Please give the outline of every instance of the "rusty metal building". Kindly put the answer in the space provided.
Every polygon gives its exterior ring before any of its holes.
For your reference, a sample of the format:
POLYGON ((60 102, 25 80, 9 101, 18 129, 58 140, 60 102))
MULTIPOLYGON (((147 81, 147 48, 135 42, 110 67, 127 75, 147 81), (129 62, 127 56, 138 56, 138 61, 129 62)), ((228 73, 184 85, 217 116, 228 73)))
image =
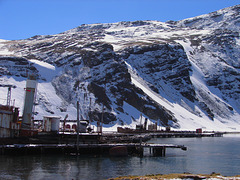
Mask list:
POLYGON ((16 108, 12 106, 4 105, 0 105, 0 138, 4 138, 15 137, 19 136, 19 132, 20 124, 18 120, 19 118, 19 112, 18 108, 16 108))

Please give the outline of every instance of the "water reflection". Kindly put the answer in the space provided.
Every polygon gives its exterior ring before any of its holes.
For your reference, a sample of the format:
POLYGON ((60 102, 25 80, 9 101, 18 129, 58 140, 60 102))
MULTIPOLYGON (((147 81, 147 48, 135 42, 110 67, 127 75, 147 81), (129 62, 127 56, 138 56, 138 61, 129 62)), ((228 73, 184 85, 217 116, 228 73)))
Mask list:
POLYGON ((240 162, 240 155, 239 151, 240 145, 240 137, 227 137, 221 138, 176 138, 154 139, 151 141, 156 143, 183 144, 189 148, 186 152, 179 149, 168 149, 165 157, 153 157, 147 156, 142 158, 136 157, 115 158, 107 157, 81 156, 77 157, 75 156, 53 155, 35 156, 31 155, 27 156, 0 156, 0 179, 32 179, 36 180, 49 179, 63 180, 61 179, 78 180, 79 179, 98 180, 127 175, 135 175, 177 173, 189 172, 192 173, 208 173, 217 172, 228 176, 240 174, 239 172, 240 162))

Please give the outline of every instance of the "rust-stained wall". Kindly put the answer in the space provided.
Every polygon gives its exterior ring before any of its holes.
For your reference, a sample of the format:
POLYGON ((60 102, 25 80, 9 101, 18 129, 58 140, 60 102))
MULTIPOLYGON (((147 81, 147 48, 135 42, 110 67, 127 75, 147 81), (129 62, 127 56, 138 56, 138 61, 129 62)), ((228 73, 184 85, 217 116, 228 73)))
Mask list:
POLYGON ((6 106, 0 105, 0 138, 13 137, 15 137, 19 135, 19 130, 20 124, 18 122, 18 109, 11 106, 6 106))

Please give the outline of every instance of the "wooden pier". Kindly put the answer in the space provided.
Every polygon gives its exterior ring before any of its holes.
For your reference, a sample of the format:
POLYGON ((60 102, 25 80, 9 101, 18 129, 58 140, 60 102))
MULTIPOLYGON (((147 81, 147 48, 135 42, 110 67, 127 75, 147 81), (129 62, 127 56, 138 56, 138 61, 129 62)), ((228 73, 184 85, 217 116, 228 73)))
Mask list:
POLYGON ((176 131, 172 132, 157 132, 149 133, 149 135, 153 138, 172 138, 177 137, 184 138, 201 137, 222 137, 223 135, 223 133, 219 132, 200 133, 192 132, 185 132, 181 131, 179 132, 176 131))
POLYGON ((28 154, 47 154, 51 153, 74 154, 85 155, 83 154, 102 155, 125 156, 130 155, 134 155, 142 157, 144 156, 144 149, 149 147, 149 151, 152 156, 165 156, 167 148, 178 148, 183 150, 187 150, 186 146, 181 145, 163 144, 140 143, 117 143, 115 144, 79 144, 78 149, 76 144, 22 144, 4 145, 0 145, 0 154, 4 155, 8 155, 8 154, 12 155, 23 154, 27 155, 28 154))

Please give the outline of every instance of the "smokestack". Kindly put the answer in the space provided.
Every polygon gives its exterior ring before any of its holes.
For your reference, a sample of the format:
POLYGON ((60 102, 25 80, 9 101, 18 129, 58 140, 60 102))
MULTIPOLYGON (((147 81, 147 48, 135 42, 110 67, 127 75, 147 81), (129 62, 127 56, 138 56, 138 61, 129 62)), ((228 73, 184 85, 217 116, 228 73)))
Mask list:
POLYGON ((29 75, 26 83, 25 94, 24 110, 23 111, 22 122, 21 129, 30 130, 31 130, 32 124, 32 115, 33 107, 35 99, 35 94, 37 86, 37 84, 36 77, 33 75, 29 75))

